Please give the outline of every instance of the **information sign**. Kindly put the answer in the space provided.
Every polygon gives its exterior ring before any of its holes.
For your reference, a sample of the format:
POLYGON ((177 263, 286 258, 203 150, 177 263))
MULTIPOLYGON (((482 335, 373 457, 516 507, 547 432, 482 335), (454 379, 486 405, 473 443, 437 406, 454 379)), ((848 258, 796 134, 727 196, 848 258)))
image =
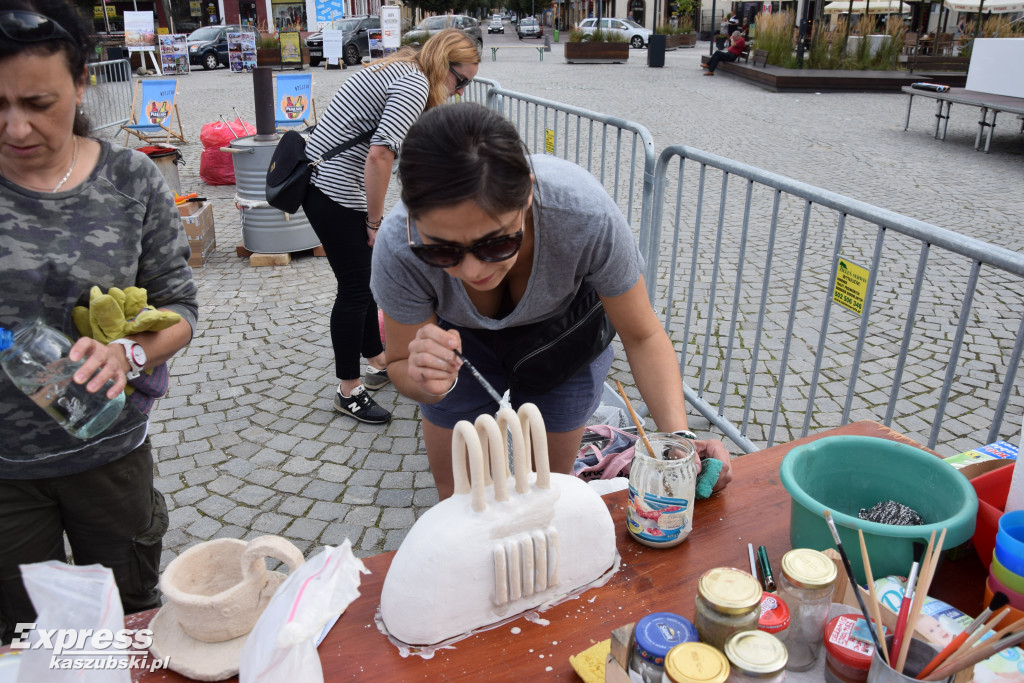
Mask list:
POLYGON ((869 276, 869 270, 844 259, 840 259, 836 275, 833 292, 833 301, 858 315, 862 314, 867 291, 869 276))

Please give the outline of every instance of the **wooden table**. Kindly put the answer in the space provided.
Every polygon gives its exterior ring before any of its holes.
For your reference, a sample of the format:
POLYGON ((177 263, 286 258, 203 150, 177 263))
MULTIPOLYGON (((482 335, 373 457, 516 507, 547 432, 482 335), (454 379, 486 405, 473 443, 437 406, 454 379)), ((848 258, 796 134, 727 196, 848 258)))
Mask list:
MULTIPOLYGON (((747 543, 766 546, 773 566, 778 567, 783 554, 789 550, 789 497, 777 474, 782 457, 796 445, 829 435, 867 435, 914 443, 878 423, 864 421, 847 425, 733 460, 735 478, 726 491, 696 505, 693 531, 685 542, 671 549, 652 549, 634 542, 624 528, 625 491, 604 497, 615 521, 622 566, 607 584, 541 613, 547 626, 521 619, 465 639, 427 661, 415 655, 404 659, 373 624, 382 586, 394 553, 385 553, 363 560, 371 574, 363 576, 359 598, 351 604, 318 649, 326 681, 425 681, 471 680, 522 681, 531 677, 571 681, 578 680, 567 658, 610 636, 611 630, 655 611, 675 611, 692 620, 697 579, 708 569, 719 566, 749 567, 747 543)), ((985 571, 973 551, 961 560, 943 562, 929 594, 973 615, 981 611, 985 571)), ((172 671, 153 674, 135 673, 132 680, 186 681, 172 671)), ((129 617, 131 628, 144 628, 156 610, 129 617)))

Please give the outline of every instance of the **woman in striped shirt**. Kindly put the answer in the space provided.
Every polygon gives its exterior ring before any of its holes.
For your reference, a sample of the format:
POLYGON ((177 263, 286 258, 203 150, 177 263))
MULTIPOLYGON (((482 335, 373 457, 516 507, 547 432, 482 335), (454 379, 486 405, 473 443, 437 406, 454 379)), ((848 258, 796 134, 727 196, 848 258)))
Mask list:
POLYGON ((377 306, 369 287, 372 249, 384 212, 385 197, 393 164, 408 130, 424 110, 440 105, 453 95, 460 94, 478 72, 480 57, 475 42, 458 29, 449 29, 432 36, 418 52, 408 47, 369 65, 348 79, 338 91, 307 142, 307 156, 313 160, 337 145, 372 130, 372 137, 321 164, 313 177, 303 208, 323 247, 339 285, 331 317, 331 337, 336 359, 336 374, 340 381, 334 402, 336 410, 364 423, 385 424, 392 415, 369 396, 365 389, 378 389, 388 382, 384 355, 377 322, 377 306), (360 377, 360 357, 367 358, 369 366, 364 377, 360 377))

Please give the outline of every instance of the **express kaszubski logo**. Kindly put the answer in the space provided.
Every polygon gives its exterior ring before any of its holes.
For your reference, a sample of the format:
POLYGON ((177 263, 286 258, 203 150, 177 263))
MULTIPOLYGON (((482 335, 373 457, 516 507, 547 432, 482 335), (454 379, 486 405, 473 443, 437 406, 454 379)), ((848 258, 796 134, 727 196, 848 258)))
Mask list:
POLYGON ((18 623, 15 630, 16 634, 10 645, 12 650, 38 650, 50 653, 49 669, 61 670, 100 669, 143 669, 153 671, 167 668, 168 658, 152 658, 147 651, 152 644, 152 629, 122 629, 115 631, 104 629, 37 629, 35 623, 18 623))

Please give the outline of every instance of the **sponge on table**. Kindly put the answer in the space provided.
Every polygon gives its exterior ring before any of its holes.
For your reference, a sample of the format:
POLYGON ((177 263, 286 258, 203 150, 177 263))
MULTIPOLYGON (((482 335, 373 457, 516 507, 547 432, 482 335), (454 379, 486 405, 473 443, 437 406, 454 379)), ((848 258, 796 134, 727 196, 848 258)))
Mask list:
POLYGON ((718 478, 723 466, 722 462, 713 458, 708 458, 701 461, 701 465, 702 469, 697 478, 696 485, 696 499, 704 499, 710 497, 714 486, 717 482, 718 478))
POLYGON ((604 683, 606 660, 611 648, 611 640, 609 639, 597 643, 580 653, 569 657, 570 664, 582 680, 586 683, 604 683))

